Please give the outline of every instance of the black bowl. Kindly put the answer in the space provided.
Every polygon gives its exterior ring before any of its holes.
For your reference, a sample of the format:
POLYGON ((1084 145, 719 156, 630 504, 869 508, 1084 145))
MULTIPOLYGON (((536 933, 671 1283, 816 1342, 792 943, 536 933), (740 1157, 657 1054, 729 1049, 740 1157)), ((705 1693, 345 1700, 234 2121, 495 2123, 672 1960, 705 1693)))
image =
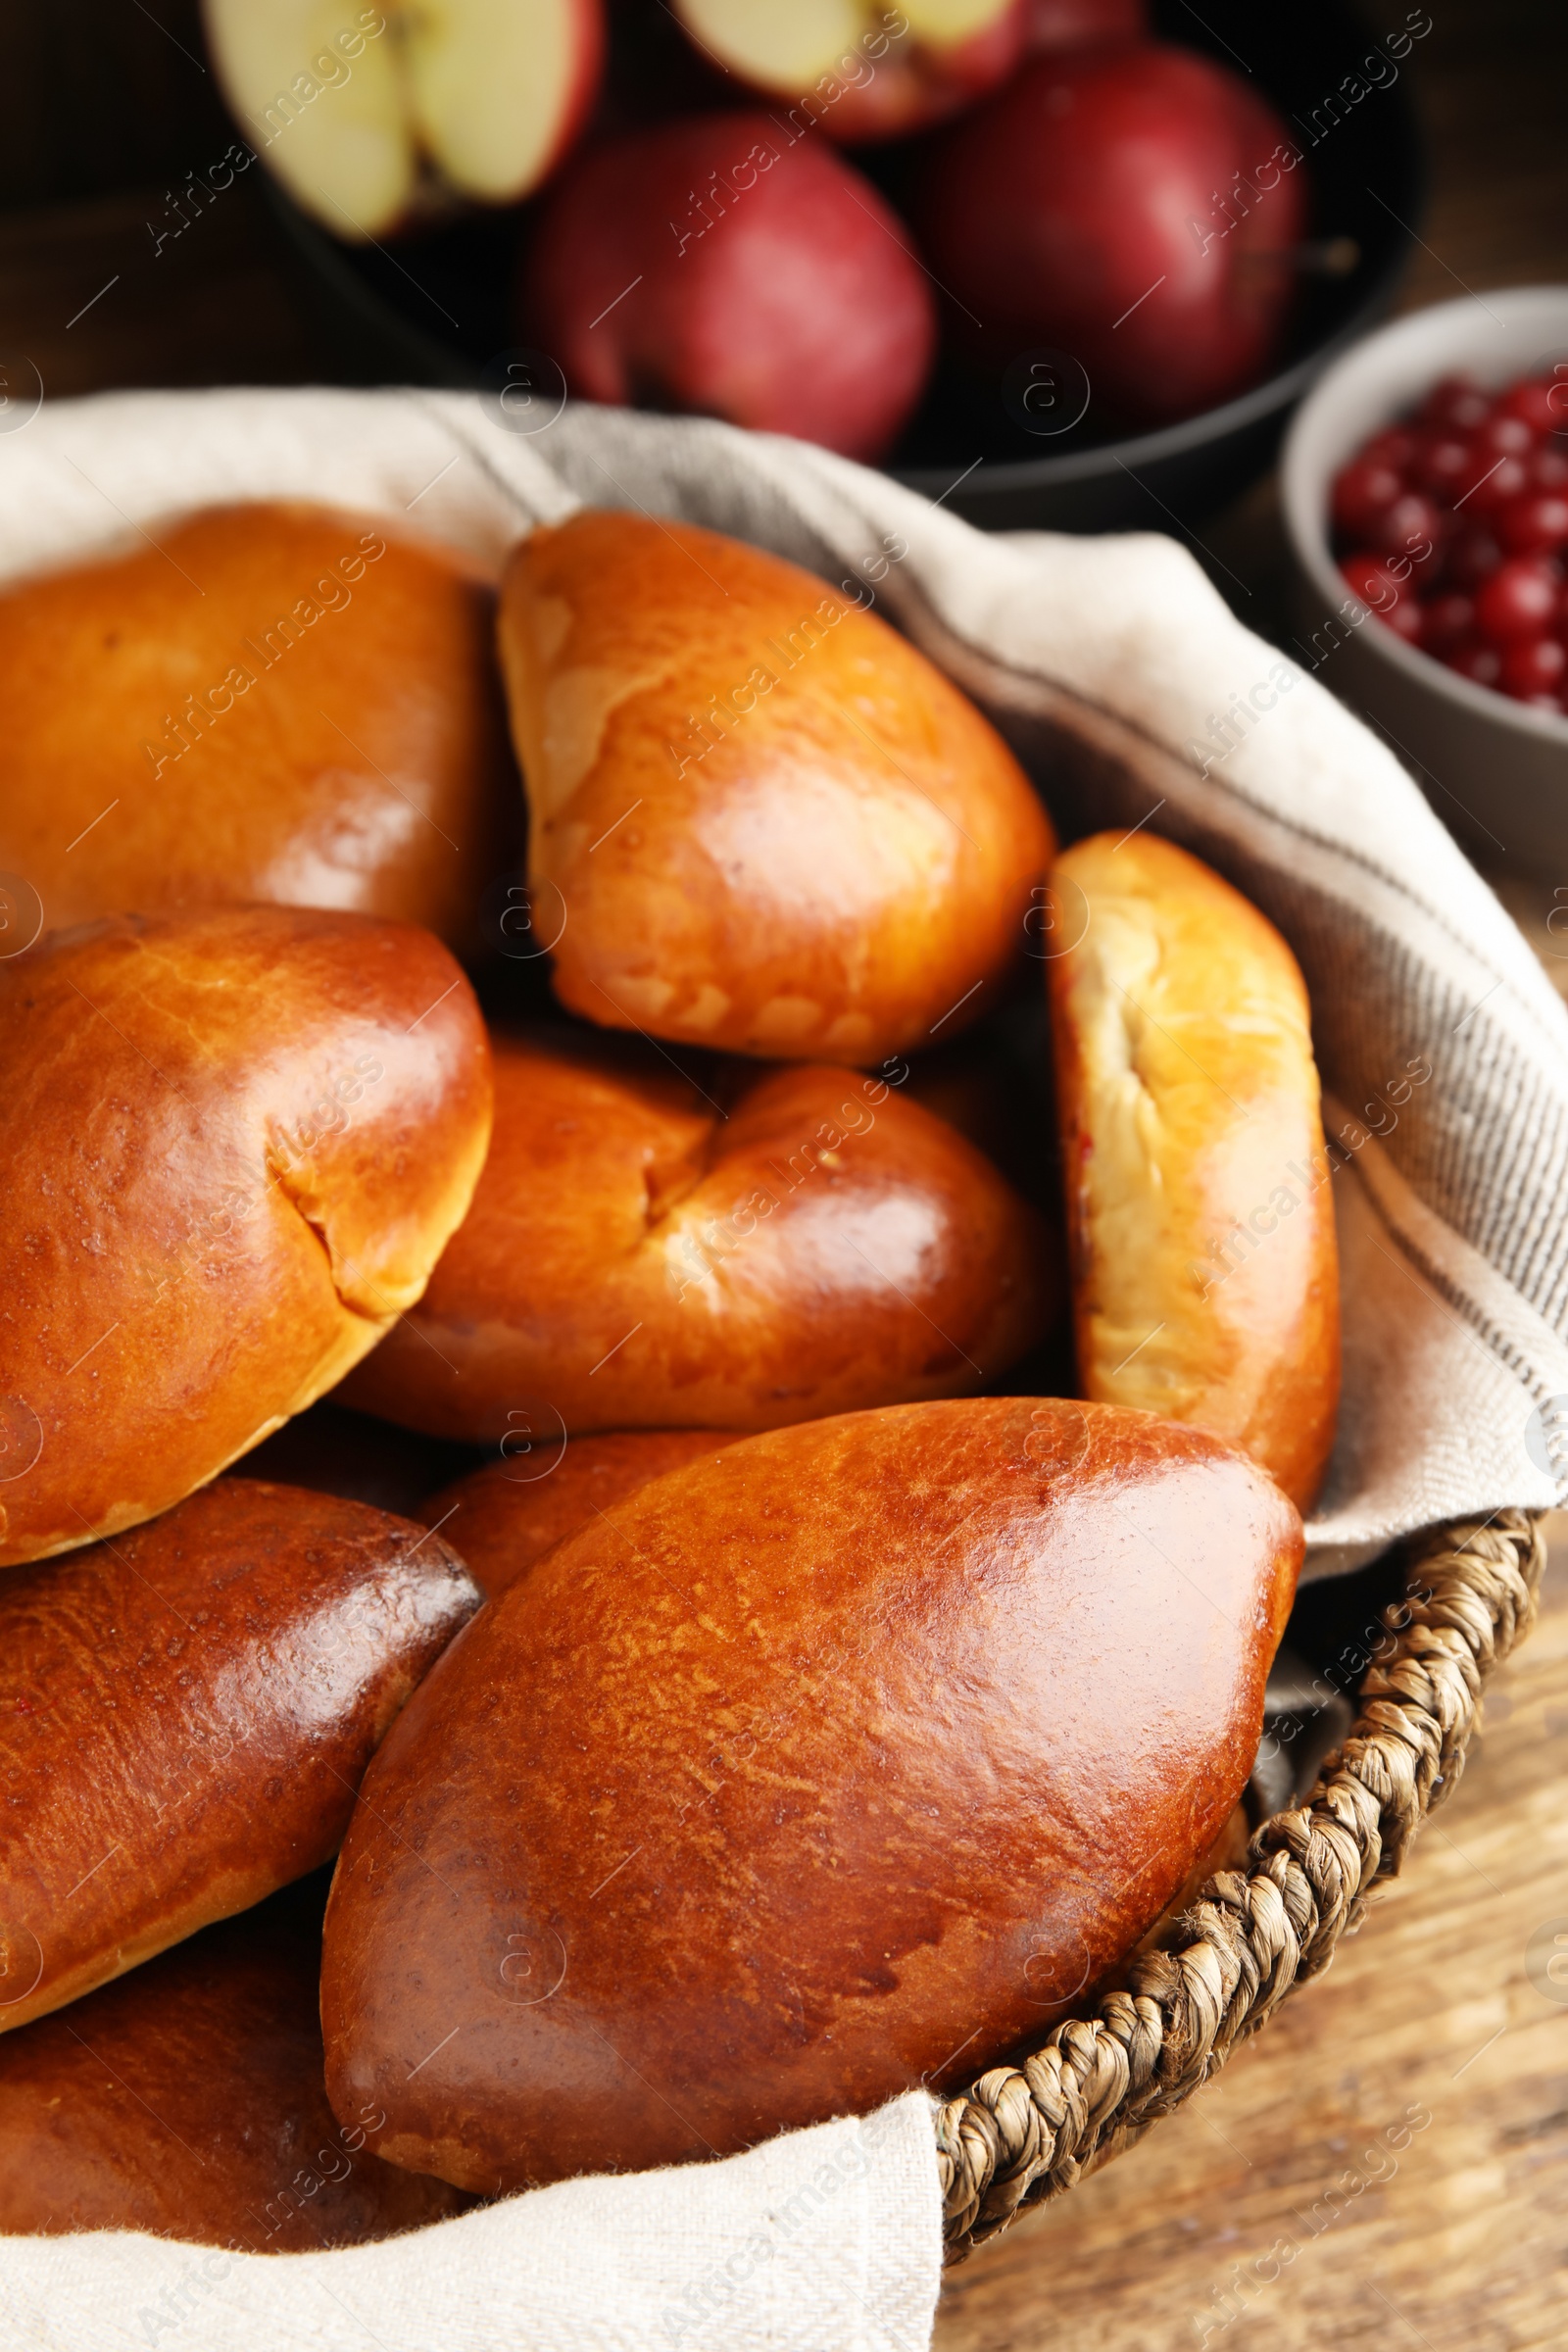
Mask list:
MULTIPOLYGON (((1390 59, 1351 0, 1315 0, 1285 12, 1258 11, 1253 0, 1208 0, 1201 20, 1181 0, 1154 9, 1160 33, 1242 70, 1284 118, 1311 174, 1311 239, 1355 257, 1344 273, 1305 278, 1275 374, 1234 400, 1177 423, 1117 438, 1090 409, 1076 424, 1046 439, 1028 430, 1004 399, 1003 381, 982 379, 946 359, 885 469, 983 527, 1099 530, 1190 528, 1269 467, 1290 412, 1329 362, 1388 310, 1410 253, 1425 189, 1421 142, 1402 65, 1390 59), (1373 52, 1397 78, 1370 88, 1356 69, 1373 52)), ((360 381, 399 379, 463 389, 477 387, 488 363, 525 339, 510 313, 516 253, 529 209, 467 218, 387 248, 343 246, 299 211, 270 178, 263 182, 302 264, 345 373, 360 381)), ((898 199, 919 158, 914 146, 856 151, 854 160, 898 199)))

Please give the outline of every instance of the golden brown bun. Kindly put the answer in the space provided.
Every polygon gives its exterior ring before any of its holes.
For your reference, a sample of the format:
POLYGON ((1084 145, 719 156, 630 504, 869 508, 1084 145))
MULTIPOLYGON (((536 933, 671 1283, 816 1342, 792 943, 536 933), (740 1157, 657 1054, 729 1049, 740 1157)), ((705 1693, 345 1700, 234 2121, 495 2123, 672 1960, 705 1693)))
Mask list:
POLYGON ((0 2039, 0 2234, 53 2234, 85 2230, 134 2230, 257 2252, 297 2252, 378 2239, 464 2209, 461 2192, 386 2163, 373 2152, 380 2130, 374 2109, 345 2128, 325 2101, 318 2004, 318 1939, 283 1899, 205 1933, 73 2008, 0 2039))
POLYGON ((390 534, 374 519, 307 504, 268 504, 206 510, 136 538, 127 551, 0 591, 0 863, 36 891, 50 929, 128 908, 153 913, 181 904, 273 902, 353 909, 421 923, 466 950, 476 943, 482 894, 515 858, 521 808, 493 663, 494 587, 458 553, 390 534))
POLYGON ((1006 1370, 1044 1327, 1054 1300, 1054 1275, 1038 1218, 969 1144, 882 1082, 829 1067, 792 1067, 758 1075, 727 1114, 657 1057, 497 1037, 495 1137, 469 1214, 448 1248, 424 1297, 343 1388, 342 1399, 438 1436, 493 1443, 523 1427, 541 1444, 558 1432, 657 1427, 763 1428, 882 1402, 962 1393, 1006 1370))
MULTIPOLYGON (((1195 1905, 1208 1880, 1217 1874, 1243 1868, 1252 1832, 1246 1803, 1238 1802, 1210 1845, 1198 1858, 1156 1921, 1140 1939, 1136 1952, 1164 1947, 1167 1939, 1185 1913, 1195 1905)), ((1111 1983, 1126 1981, 1127 1967, 1112 1971, 1110 1981, 1102 1980, 1097 1990, 1108 1989, 1111 1983)))
POLYGON ((246 1908, 337 1851, 366 1763, 411 1690, 481 1598, 462 1563, 438 1536, 359 1504, 255 1481, 224 1480, 150 1525, 56 1564, 14 1572, 0 1583, 0 1653, 19 1702, 0 1717, 0 1768, 10 1799, 0 1827, 0 1884, 6 1891, 0 2033, 60 2007, 216 1920, 246 1908))
POLYGON ((514 736, 526 780, 535 917, 564 1003, 598 1023, 766 1056, 860 1064, 951 1033, 990 1005, 1023 944, 1023 920, 1054 850, 1051 824, 1018 762, 977 710, 909 643, 821 579, 771 555, 685 523, 588 511, 556 527, 540 527, 516 549, 503 586, 499 636, 514 736))
POLYGON ((613 1525, 613 1507, 656 1477, 721 1449, 724 1440, 710 1431, 652 1430, 582 1436, 571 1440, 516 1436, 505 1461, 484 1466, 434 1494, 413 1514, 428 1526, 439 1527, 460 1553, 488 1599, 498 1598, 558 1543, 608 1514, 613 1525))
POLYGON ((1070 949, 1049 964, 1080 1385, 1087 1397, 1137 1406, 1215 1432, 1247 1449, 1304 1510, 1316 1494, 1333 1443, 1340 1378, 1338 1253, 1306 992, 1291 951, 1259 911, 1199 859, 1146 831, 1120 842, 1108 833, 1078 843, 1056 861, 1052 885, 1070 949))
POLYGON ((492 1095, 487 1037, 470 990, 447 951, 426 931, 353 915, 261 906, 147 921, 130 915, 59 936, 0 967, 0 1258, 6 1286, 0 1329, 0 1566, 46 1555, 145 1520, 181 1498, 335 1383, 417 1296, 470 1198, 488 1141, 492 1095))
POLYGON ((321 1995, 329 2094, 340 2117, 384 2105, 386 2156, 479 2190, 727 2153, 784 2128, 869 2109, 910 2085, 967 2080, 1053 2020, 1144 1933, 1235 1805, 1258 1745, 1266 1672, 1289 1609, 1303 1543, 1298 1514, 1262 1471, 1207 1435, 1112 1408, 1022 1398, 918 1404, 767 1433, 656 1480, 548 1556, 467 1627, 416 1692, 368 1772, 327 1904, 321 1995))

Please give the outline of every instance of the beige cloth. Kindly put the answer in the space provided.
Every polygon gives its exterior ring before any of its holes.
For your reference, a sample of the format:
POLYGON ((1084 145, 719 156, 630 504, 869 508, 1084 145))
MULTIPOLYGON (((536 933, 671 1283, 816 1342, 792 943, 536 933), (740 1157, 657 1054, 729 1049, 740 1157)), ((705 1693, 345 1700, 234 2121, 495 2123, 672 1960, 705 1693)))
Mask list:
MULTIPOLYGON (((572 409, 529 434, 534 412, 456 393, 259 392, 122 395, 48 406, 22 430, 0 435, 0 577, 158 532, 160 518, 220 500, 294 495, 368 510, 496 558, 536 520, 560 518, 581 500, 686 516, 776 549, 875 601, 986 703, 1038 772, 1064 830, 1147 820, 1206 856, 1269 912, 1301 958, 1344 1167, 1335 1177, 1345 1268, 1346 1388, 1340 1441, 1313 1535, 1312 1573, 1332 1572, 1426 1522, 1556 1500, 1553 1400, 1568 1400, 1568 1019, 1526 944, 1388 751, 1324 691, 1235 620, 1183 549, 1164 538, 986 538, 882 477, 813 449, 700 423, 572 409), (1098 734, 1104 758, 1070 758, 1064 748, 1098 734), (1214 727, 1241 700, 1251 713, 1226 736, 1214 727), (1401 1074, 1424 1062, 1431 1073, 1400 1095, 1401 1074)), ((927 2340, 939 2264, 934 2154, 924 2097, 911 2095, 871 2121, 789 2135, 728 2163, 541 2190, 385 2247, 303 2258, 209 2257, 135 2236, 7 2243, 0 2253, 9 2340, 77 2351, 142 2341, 245 2352, 288 2344, 465 2352, 915 2352, 927 2340)))
POLYGON ((376 2245, 315 2254, 264 2255, 189 2246, 129 2232, 0 2240, 0 2338, 9 2352, 124 2352, 127 2344, 160 2352, 924 2352, 940 2279, 941 2229, 930 2101, 914 2092, 870 2117, 788 2134, 725 2162, 560 2183, 376 2245))

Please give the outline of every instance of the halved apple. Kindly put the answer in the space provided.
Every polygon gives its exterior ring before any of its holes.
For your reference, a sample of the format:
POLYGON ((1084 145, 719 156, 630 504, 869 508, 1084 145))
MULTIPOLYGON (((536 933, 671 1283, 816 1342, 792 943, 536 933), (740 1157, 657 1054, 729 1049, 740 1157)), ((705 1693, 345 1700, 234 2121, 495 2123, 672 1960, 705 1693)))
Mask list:
POLYGON ((903 0, 898 8, 875 0, 676 0, 676 11, 692 39, 712 61, 756 89, 798 101, 828 135, 849 142, 899 137, 953 114, 1005 77, 1025 48, 1028 0, 903 0))
POLYGON ((388 0, 383 7, 351 0, 203 0, 209 48, 228 102, 265 162, 302 208, 343 239, 360 242, 386 234, 412 216, 465 198, 484 205, 515 203, 541 184, 581 127, 598 85, 605 46, 603 0, 388 0))

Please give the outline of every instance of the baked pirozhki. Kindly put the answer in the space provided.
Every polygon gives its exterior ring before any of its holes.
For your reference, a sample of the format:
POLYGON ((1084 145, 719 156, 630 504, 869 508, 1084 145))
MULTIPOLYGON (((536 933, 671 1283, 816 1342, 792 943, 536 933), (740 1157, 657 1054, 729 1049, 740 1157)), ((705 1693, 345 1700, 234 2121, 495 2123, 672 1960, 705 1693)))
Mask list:
POLYGON ((478 1589, 440 1536, 364 1505, 262 1482, 224 1479, 152 1524, 60 1561, 15 1571, 0 1583, 0 1649, 16 1703, 0 1717, 0 1770, 9 1801, 0 1817, 0 1886, 4 1890, 0 2034, 59 2008, 219 1919, 243 1910, 336 1853, 368 1760, 416 1684, 480 1602, 478 1589))
POLYGON ((1149 1409, 1231 1439, 1264 1466, 1303 1510, 1316 1495, 1333 1443, 1340 1382, 1339 1260, 1306 992, 1291 950, 1259 910, 1197 858, 1146 830, 1127 838, 1104 834, 1077 843, 1056 861, 1052 880, 1065 951, 1048 962, 1079 1379, 1085 1396, 1149 1409))
POLYGON ((491 1112, 490 1049, 473 995, 450 954, 426 931, 351 914, 267 906, 152 919, 125 915, 45 940, 0 967, 0 1566, 62 1551, 156 1515, 186 1495, 334 1384, 416 1299, 469 1200, 487 1146, 491 1112))
POLYGON ((514 743, 525 774, 535 936, 553 952, 556 993, 571 1009, 598 1023, 769 1057, 860 1064, 946 1037, 996 1002, 1025 944, 1023 925, 1053 852, 1052 826, 1023 770, 987 719, 925 657, 869 610, 869 587, 838 589, 772 555, 689 524, 619 513, 582 512, 559 526, 537 528, 515 551, 502 587, 500 645, 514 743))
POLYGON ((1056 1274, 1040 1218, 970 1144, 882 1079, 816 1065, 758 1073, 727 1107, 648 1049, 633 1053, 609 1040, 567 1045, 497 1036, 495 1138, 471 1206, 423 1296, 342 1390, 343 1400, 437 1436, 514 1445, 560 1433, 657 1427, 762 1428, 886 1402, 964 1393, 1004 1372, 1048 1325, 1056 1298, 1056 1274))
POLYGON ((318 2004, 319 1941, 302 1901, 283 1896, 239 1920, 216 1926, 71 2008, 0 2038, 0 2234, 53 2234, 91 2230, 132 2230, 254 2252, 300 2252, 375 2240, 463 2210, 467 2199, 446 2184, 386 2163, 375 2152, 383 2122, 374 2110, 341 2125, 326 2103, 318 2004))
POLYGON ((547 1428, 536 1437, 514 1428, 505 1458, 474 1471, 428 1498, 414 1515, 442 1530, 490 1600, 499 1597, 557 1544, 603 1517, 612 1521, 617 1504, 656 1477, 721 1449, 725 1439, 710 1430, 648 1430, 580 1436, 567 1441, 547 1428))
POLYGON ((870 2109, 907 2087, 968 2080, 1047 2027, 1133 1948, 1223 1828, 1249 1776, 1260 1733, 1266 1673, 1290 1606, 1303 1546, 1299 1516, 1263 1471, 1210 1435, 1109 1406, 1026 1398, 948 1401, 856 1414, 741 1440, 653 1481, 549 1554, 465 1630, 420 1686, 368 1772, 327 1903, 321 1989, 328 2090, 339 2118, 384 2107, 383 2154, 475 2190, 726 2154, 785 2128, 870 2109))
POLYGON ((0 868, 24 879, 53 929, 120 910, 259 901, 339 907, 421 923, 464 950, 477 945, 483 893, 514 858, 522 814, 493 658, 494 582, 464 556, 325 506, 270 503, 206 510, 134 536, 111 555, 0 589, 0 868))

